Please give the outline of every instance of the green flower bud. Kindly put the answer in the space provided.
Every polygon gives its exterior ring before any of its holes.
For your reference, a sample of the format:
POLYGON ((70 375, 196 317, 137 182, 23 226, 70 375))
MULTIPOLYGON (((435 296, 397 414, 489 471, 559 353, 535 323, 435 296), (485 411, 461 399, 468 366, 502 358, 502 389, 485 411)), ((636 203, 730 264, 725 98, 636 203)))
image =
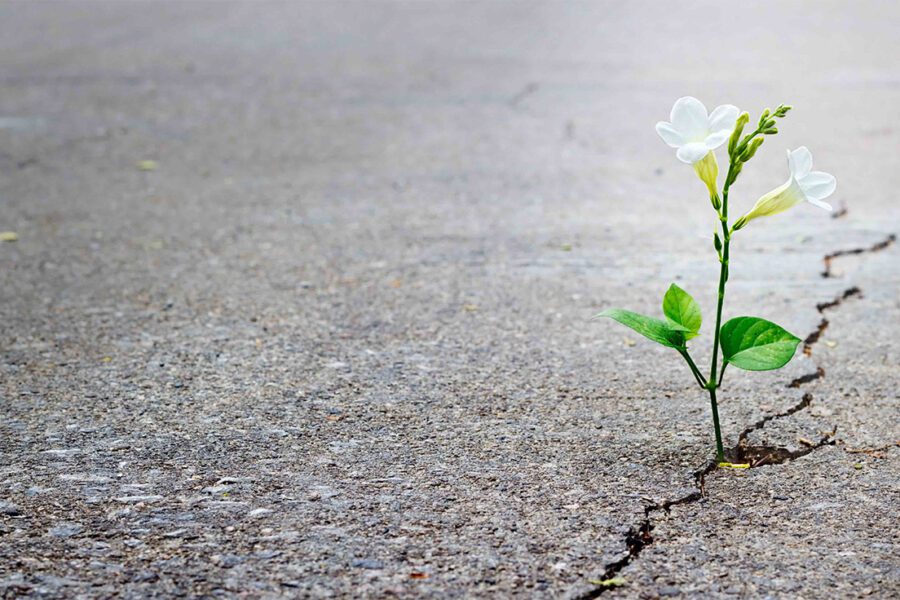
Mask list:
POLYGON ((739 218, 732 228, 733 232, 739 230, 744 227, 744 226, 747 222, 746 218, 743 216, 739 218))
POLYGON ((732 185, 736 180, 742 169, 743 164, 740 160, 736 160, 738 161, 733 162, 732 167, 730 172, 732 176, 727 180, 727 185, 732 185))
POLYGON ((740 114, 736 122, 735 128, 729 141, 728 150, 730 156, 733 156, 745 126, 749 121, 749 115, 746 111, 740 114))
POLYGON ((761 128, 768 118, 770 114, 770 110, 768 108, 763 111, 763 112, 760 117, 758 122, 759 128, 760 126, 761 128))
POLYGON ((764 138, 758 137, 752 140, 749 145, 743 153, 741 157, 741 162, 746 162, 750 160, 755 154, 757 150, 762 144, 764 142, 764 138))
POLYGON ((783 117, 793 108, 791 105, 787 105, 781 104, 774 113, 776 117, 783 117))
POLYGON ((717 252, 721 252, 722 247, 722 243, 720 238, 717 232, 715 233, 714 234, 714 246, 717 252))
POLYGON ((768 135, 774 135, 778 133, 778 129, 774 127, 769 128, 763 131, 763 134, 768 135))

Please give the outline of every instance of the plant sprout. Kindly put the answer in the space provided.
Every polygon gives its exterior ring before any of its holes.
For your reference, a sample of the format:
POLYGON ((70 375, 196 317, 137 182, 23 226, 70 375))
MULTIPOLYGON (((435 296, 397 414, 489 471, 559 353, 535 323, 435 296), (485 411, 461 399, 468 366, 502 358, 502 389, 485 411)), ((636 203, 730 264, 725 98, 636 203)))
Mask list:
POLYGON ((715 232, 712 241, 720 263, 717 304, 711 363, 708 377, 704 376, 690 355, 687 342, 699 334, 702 322, 700 306, 687 292, 672 283, 663 299, 665 321, 618 308, 605 310, 596 316, 611 318, 653 341, 676 350, 684 358, 698 386, 709 393, 716 444, 716 457, 721 466, 738 466, 726 464, 718 411, 717 396, 727 365, 750 371, 763 371, 781 368, 793 358, 800 339, 773 322, 754 316, 739 316, 722 323, 726 284, 729 278, 731 240, 734 234, 755 219, 780 213, 805 201, 830 211, 832 206, 822 201, 834 192, 836 181, 832 175, 812 170, 812 155, 805 146, 788 152, 789 178, 787 182, 762 196, 750 210, 729 226, 728 214, 730 189, 740 175, 743 165, 752 159, 766 137, 777 134, 776 121, 785 117, 792 107, 782 104, 773 111, 767 109, 763 111, 754 130, 744 135, 750 116, 731 105, 718 106, 710 115, 700 101, 692 97, 682 97, 674 103, 669 122, 659 122, 655 129, 666 143, 677 150, 678 160, 691 165, 708 190, 711 203, 721 225, 721 234, 715 232), (718 165, 714 151, 727 141, 729 164, 721 192, 718 187, 718 165), (723 359, 719 367, 719 351, 723 359))

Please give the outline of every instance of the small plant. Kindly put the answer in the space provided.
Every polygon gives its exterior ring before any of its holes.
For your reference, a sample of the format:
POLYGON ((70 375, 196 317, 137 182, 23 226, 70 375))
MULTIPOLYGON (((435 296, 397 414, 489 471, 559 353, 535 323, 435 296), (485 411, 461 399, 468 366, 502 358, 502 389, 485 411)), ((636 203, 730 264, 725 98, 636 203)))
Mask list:
POLYGON ((751 371, 763 371, 781 368, 793 358, 800 339, 773 322, 758 317, 739 316, 722 323, 723 306, 730 265, 730 244, 734 234, 755 219, 780 213, 805 201, 830 211, 832 206, 822 201, 835 191, 836 181, 832 175, 812 170, 812 155, 805 146, 787 153, 790 176, 785 183, 762 196, 750 210, 729 226, 728 214, 730 189, 738 178, 744 165, 753 157, 768 136, 777 134, 776 120, 783 119, 792 107, 781 104, 773 111, 765 109, 751 133, 743 134, 750 118, 748 114, 731 105, 718 106, 710 115, 700 101, 692 97, 682 97, 674 103, 669 122, 659 122, 655 129, 667 144, 676 149, 677 159, 691 165, 708 190, 711 203, 721 225, 721 233, 715 232, 712 241, 720 263, 717 304, 711 363, 708 378, 704 376, 691 357, 686 343, 700 333, 702 319, 699 304, 685 291, 673 283, 663 297, 663 320, 616 308, 604 311, 597 316, 611 318, 658 343, 676 350, 685 360, 697 384, 709 394, 715 435, 717 461, 726 466, 718 413, 717 396, 727 365, 751 371), (718 165, 714 150, 727 142, 729 165, 721 192, 718 187, 718 165), (719 369, 719 350, 723 361, 719 369))

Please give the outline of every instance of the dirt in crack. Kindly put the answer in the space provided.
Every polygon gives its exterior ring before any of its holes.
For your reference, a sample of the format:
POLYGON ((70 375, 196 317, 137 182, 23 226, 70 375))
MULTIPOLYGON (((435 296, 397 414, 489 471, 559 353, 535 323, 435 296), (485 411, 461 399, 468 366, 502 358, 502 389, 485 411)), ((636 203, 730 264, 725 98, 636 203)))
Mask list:
MULTIPOLYGON (((825 311, 839 306, 846 300, 852 297, 862 297, 862 292, 859 287, 854 286, 845 290, 834 299, 830 301, 817 304, 816 308, 819 313, 824 315, 825 311)), ((804 339, 802 352, 807 356, 811 356, 813 345, 817 343, 830 323, 828 319, 823 317, 815 329, 804 339)), ((821 375, 815 376, 809 375, 796 379, 789 384, 788 387, 799 387, 800 384, 794 385, 795 382, 806 377, 812 377, 810 380, 819 378, 825 374, 823 370, 821 375)), ((817 368, 817 372, 821 370, 821 368, 817 368)))
POLYGON ((822 378, 825 376, 825 370, 820 366, 818 366, 815 372, 798 377, 792 380, 786 387, 791 388, 799 388, 800 386, 822 378))
POLYGON ((654 504, 645 508, 645 517, 637 526, 630 528, 625 537, 627 553, 624 557, 608 565, 599 579, 600 583, 596 587, 577 597, 577 600, 589 600, 597 598, 607 591, 617 586, 616 577, 619 573, 639 556, 645 547, 653 543, 654 539, 652 535, 653 525, 651 515, 654 511, 663 510, 668 513, 670 508, 677 504, 684 504, 698 500, 703 496, 699 490, 688 495, 673 501, 668 501, 662 504, 654 504))
POLYGON ((652 531, 653 527, 649 514, 652 509, 645 509, 645 517, 639 526, 630 528, 625 538, 628 554, 621 559, 607 566, 599 581, 606 582, 578 597, 578 600, 590 600, 598 597, 606 591, 615 587, 614 577, 639 556, 644 547, 653 543, 652 531))
POLYGON ((844 250, 840 250, 827 254, 823 257, 824 269, 821 275, 824 278, 834 277, 831 270, 832 262, 835 258, 845 256, 876 252, 886 249, 896 241, 896 234, 890 234, 882 241, 868 247, 861 247, 844 250))
POLYGON ((767 423, 775 419, 784 418, 792 415, 808 407, 813 402, 813 395, 807 392, 798 403, 784 412, 768 415, 762 418, 743 430, 739 435, 738 442, 738 446, 745 445, 749 435, 764 428, 767 423))
POLYGON ((763 445, 738 445, 726 452, 726 456, 729 461, 736 464, 747 464, 752 468, 770 465, 777 465, 787 463, 807 455, 822 447, 835 444, 834 436, 836 428, 824 436, 817 443, 810 442, 803 448, 792 450, 782 447, 763 445))

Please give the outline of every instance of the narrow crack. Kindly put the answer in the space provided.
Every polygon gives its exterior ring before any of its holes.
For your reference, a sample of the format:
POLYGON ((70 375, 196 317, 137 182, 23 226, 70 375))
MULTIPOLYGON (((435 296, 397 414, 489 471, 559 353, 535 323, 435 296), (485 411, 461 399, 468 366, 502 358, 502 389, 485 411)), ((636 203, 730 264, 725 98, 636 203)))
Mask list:
POLYGON ((900 447, 900 441, 890 443, 874 448, 852 448, 846 447, 844 448, 845 452, 852 454, 865 454, 877 458, 884 458, 886 451, 893 447, 900 447))
POLYGON ((855 296, 862 297, 862 292, 860 288, 856 286, 854 286, 847 289, 838 296, 834 300, 817 304, 815 309, 821 314, 823 314, 825 310, 839 306, 844 301, 855 296))
POLYGON ((698 489, 686 495, 673 500, 668 500, 662 503, 652 503, 644 508, 644 517, 639 524, 630 528, 625 537, 627 553, 623 558, 607 565, 599 581, 612 583, 598 586, 577 597, 577 600, 591 600, 597 598, 605 592, 615 586, 614 580, 619 573, 639 556, 645 547, 651 545, 654 541, 652 534, 654 526, 651 515, 657 511, 664 511, 667 515, 673 506, 688 504, 701 500, 703 496, 702 482, 706 475, 716 467, 714 462, 710 466, 695 473, 698 483, 698 489))
POLYGON ((540 87, 538 83, 534 82, 530 82, 523 87, 522 89, 509 99, 507 103, 511 107, 515 107, 526 98, 537 91, 540 87))
POLYGON ((816 328, 804 339, 802 353, 807 356, 811 356, 813 345, 817 343, 822 335, 829 325, 829 320, 823 317, 816 328))
POLYGON ((735 448, 745 444, 746 440, 750 434, 763 429, 767 423, 773 420, 790 416, 808 407, 812 403, 813 397, 811 393, 806 393, 796 405, 783 412, 765 416, 745 429, 739 434, 738 443, 735 448))
POLYGON ((815 372, 800 376, 792 380, 786 387, 791 388, 799 388, 800 386, 822 378, 825 376, 825 370, 820 366, 818 366, 815 372))
POLYGON ((861 247, 844 250, 840 250, 827 254, 823 258, 824 266, 824 270, 821 274, 823 278, 828 278, 833 276, 831 270, 832 261, 836 258, 843 256, 877 252, 885 249, 892 245, 896 240, 896 234, 889 234, 886 239, 869 247, 861 247))
MULTIPOLYGON (((654 526, 652 514, 659 511, 669 514, 672 507, 701 501, 706 496, 706 477, 717 469, 717 462, 713 460, 693 472, 696 490, 678 498, 648 505, 644 510, 644 518, 636 525, 630 528, 625 537, 627 553, 624 557, 607 565, 600 579, 603 583, 578 596, 576 600, 592 600, 620 584, 614 580, 625 568, 638 558, 643 550, 654 542, 652 533, 654 526)), ((809 407, 814 399, 811 393, 805 393, 799 402, 785 411, 764 417, 743 430, 739 435, 737 444, 725 452, 728 460, 735 463, 748 463, 752 469, 767 465, 778 465, 793 461, 826 446, 835 445, 836 426, 815 442, 800 440, 806 447, 795 450, 784 448, 748 444, 747 439, 753 433, 761 430, 771 421, 788 417, 809 407)), ((886 239, 870 247, 836 251, 822 257, 826 269, 821 275, 826 278, 831 277, 831 263, 836 257, 884 250, 896 241, 896 234, 890 234, 886 239)), ((845 290, 833 300, 817 304, 816 311, 823 315, 828 310, 838 307, 846 300, 852 297, 862 297, 861 288, 854 286, 845 290)), ((829 324, 828 319, 823 317, 818 326, 804 340, 803 353, 808 356, 829 324)), ((790 388, 797 388, 809 382, 824 378, 826 370, 817 365, 816 371, 796 378, 786 385, 790 388)), ((846 214, 846 209, 842 209, 836 218, 846 214)), ((869 452, 861 448, 858 452, 869 452)))
MULTIPOLYGON (((825 311, 839 306, 846 300, 852 297, 862 297, 862 292, 859 287, 854 286, 845 290, 831 301, 820 303, 816 305, 816 309, 820 314, 824 315, 825 311)), ((804 340, 803 350, 803 354, 811 357, 813 345, 817 343, 829 325, 829 320, 823 316, 818 325, 804 340)), ((794 381, 787 387, 799 387, 793 385, 794 381)))
POLYGON ((827 445, 835 445, 834 436, 837 430, 837 425, 831 431, 826 433, 816 442, 801 440, 805 447, 797 450, 790 450, 786 448, 758 445, 739 444, 727 452, 730 461, 737 463, 749 464, 751 469, 767 465, 778 465, 793 461, 827 445))

